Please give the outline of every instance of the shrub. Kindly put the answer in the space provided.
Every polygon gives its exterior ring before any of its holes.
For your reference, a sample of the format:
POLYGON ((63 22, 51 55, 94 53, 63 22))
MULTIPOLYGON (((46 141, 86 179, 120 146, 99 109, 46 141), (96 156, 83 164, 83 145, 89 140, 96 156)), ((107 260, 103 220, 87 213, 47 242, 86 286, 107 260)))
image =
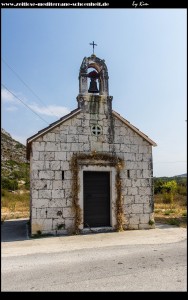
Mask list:
POLYGON ((170 204, 172 204, 174 200, 174 197, 172 193, 170 193, 164 192, 163 195, 163 203, 170 204))
POLYGON ((18 182, 15 180, 11 180, 7 178, 3 177, 5 178, 2 178, 1 182, 1 186, 3 189, 12 190, 17 190, 18 188, 18 182))

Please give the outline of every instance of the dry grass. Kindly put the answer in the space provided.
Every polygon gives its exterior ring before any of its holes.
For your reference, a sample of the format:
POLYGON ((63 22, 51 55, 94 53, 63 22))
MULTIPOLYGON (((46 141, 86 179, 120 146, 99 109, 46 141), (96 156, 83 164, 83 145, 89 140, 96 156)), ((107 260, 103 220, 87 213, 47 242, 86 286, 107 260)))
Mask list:
POLYGON ((2 191, 1 206, 1 221, 2 221, 10 219, 22 218, 29 217, 30 203, 30 196, 29 191, 23 190, 20 194, 20 191, 18 191, 15 195, 14 193, 4 190, 2 191))
POLYGON ((163 195, 159 194, 154 196, 155 206, 154 213, 155 211, 155 222, 174 225, 182 227, 187 227, 187 200, 186 196, 180 195, 179 194, 174 197, 174 199, 173 203, 163 203, 163 195))

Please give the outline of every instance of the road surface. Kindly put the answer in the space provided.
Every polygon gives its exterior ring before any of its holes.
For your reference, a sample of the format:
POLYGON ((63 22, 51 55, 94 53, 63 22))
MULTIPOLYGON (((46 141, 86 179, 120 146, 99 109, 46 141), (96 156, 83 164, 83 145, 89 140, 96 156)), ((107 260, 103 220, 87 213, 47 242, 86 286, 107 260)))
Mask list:
POLYGON ((153 230, 142 230, 128 231, 121 233, 103 233, 87 235, 31 239, 2 243, 1 287, 2 291, 187 291, 187 280, 186 229, 173 226, 165 226, 161 225, 153 230))

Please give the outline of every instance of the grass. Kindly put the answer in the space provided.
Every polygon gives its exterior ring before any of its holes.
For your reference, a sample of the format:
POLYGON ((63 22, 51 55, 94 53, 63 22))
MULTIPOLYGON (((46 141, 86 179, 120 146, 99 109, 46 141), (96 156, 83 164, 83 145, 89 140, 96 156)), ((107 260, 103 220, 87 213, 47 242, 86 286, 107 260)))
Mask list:
POLYGON ((174 225, 181 227, 187 227, 187 200, 186 196, 177 194, 178 195, 175 195, 173 203, 169 203, 169 204, 163 202, 163 195, 161 194, 156 194, 158 195, 154 195, 155 207, 154 212, 155 217, 155 221, 160 223, 174 225))
POLYGON ((21 191, 18 190, 17 193, 13 193, 6 190, 2 190, 1 207, 1 221, 3 221, 9 219, 24 218, 29 217, 30 203, 30 196, 29 191, 25 190, 21 191))

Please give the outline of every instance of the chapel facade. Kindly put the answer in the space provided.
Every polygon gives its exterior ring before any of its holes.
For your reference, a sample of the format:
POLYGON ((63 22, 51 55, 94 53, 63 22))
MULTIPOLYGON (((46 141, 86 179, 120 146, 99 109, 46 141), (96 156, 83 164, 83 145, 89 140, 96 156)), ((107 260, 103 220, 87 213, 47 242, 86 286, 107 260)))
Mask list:
POLYGON ((112 101, 113 97, 109 95, 108 79, 109 80, 107 67, 104 61, 93 54, 89 57, 85 57, 82 62, 79 73, 79 93, 77 97, 78 108, 42 130, 27 140, 27 157, 30 161, 31 207, 31 235, 40 234, 51 234, 56 235, 78 233, 89 231, 101 231, 135 229, 147 229, 155 227, 154 222, 153 177, 152 146, 156 146, 155 142, 112 109, 112 101))

